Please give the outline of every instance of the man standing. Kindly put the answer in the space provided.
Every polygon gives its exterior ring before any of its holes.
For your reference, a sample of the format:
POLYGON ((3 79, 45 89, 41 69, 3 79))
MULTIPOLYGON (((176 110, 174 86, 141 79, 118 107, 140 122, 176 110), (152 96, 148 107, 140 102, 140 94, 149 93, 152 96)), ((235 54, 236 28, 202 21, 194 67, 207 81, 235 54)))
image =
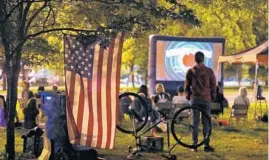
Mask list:
MULTIPOLYGON (((189 69, 186 75, 186 79, 185 84, 187 95, 187 99, 191 100, 191 104, 202 109, 203 110, 209 115, 210 115, 210 103, 216 92, 216 79, 214 74, 211 68, 206 67, 204 64, 204 55, 202 52, 198 51, 195 55, 195 60, 196 64, 193 68, 189 69)), ((198 130, 200 118, 200 112, 196 110, 193 110, 193 117, 192 121, 193 129, 192 135, 193 145, 197 144, 198 140, 198 130)), ((206 120, 206 117, 202 115, 203 130, 204 138, 209 131, 209 125, 206 120)), ((204 145, 204 151, 207 152, 214 152, 214 148, 212 148, 209 144, 210 141, 208 137, 208 139, 204 145)), ((197 148, 195 148, 191 150, 197 152, 197 148)))

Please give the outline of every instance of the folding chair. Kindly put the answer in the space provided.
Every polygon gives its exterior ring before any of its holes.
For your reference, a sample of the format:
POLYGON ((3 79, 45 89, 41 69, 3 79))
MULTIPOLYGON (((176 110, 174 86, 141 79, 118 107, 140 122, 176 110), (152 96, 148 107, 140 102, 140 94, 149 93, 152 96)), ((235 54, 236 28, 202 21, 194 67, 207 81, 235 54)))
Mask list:
POLYGON ((219 115, 222 111, 219 103, 213 102, 212 101, 210 105, 211 113, 211 118, 212 124, 214 124, 218 125, 220 123, 218 121, 219 115))
POLYGON ((244 124, 247 120, 248 116, 248 110, 249 106, 245 104, 234 104, 231 109, 229 121, 230 125, 233 118, 237 119, 236 120, 237 125, 238 124, 240 119, 244 119, 244 124))
MULTIPOLYGON (((188 103, 182 103, 184 104, 180 103, 175 103, 173 104, 174 114, 179 110, 185 107, 190 106, 190 104, 188 103)), ((188 112, 182 112, 180 115, 180 117, 188 118, 190 115, 190 111, 188 112)))
POLYGON ((219 118, 218 117, 221 112, 222 113, 221 107, 219 103, 213 102, 212 101, 210 105, 211 113, 211 117, 219 118))
POLYGON ((173 103, 171 101, 168 101, 164 102, 160 102, 156 103, 156 107, 157 107, 161 115, 162 114, 164 116, 169 117, 167 118, 172 118, 173 114, 173 103))

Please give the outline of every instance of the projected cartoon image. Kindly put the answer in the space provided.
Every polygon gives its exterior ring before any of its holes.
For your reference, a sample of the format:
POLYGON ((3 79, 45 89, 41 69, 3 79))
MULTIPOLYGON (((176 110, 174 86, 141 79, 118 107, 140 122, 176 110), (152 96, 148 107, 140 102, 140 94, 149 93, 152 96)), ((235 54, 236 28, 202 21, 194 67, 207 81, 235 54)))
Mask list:
POLYGON ((182 42, 175 41, 171 41, 166 47, 164 52, 164 66, 166 74, 164 75, 167 75, 161 79, 166 80, 184 81, 187 70, 194 66, 195 64, 194 56, 197 51, 200 51, 204 53, 205 57, 205 62, 204 60, 205 65, 211 68, 213 67, 213 57, 212 57, 214 52, 213 49, 213 43, 201 42, 180 41, 182 42))

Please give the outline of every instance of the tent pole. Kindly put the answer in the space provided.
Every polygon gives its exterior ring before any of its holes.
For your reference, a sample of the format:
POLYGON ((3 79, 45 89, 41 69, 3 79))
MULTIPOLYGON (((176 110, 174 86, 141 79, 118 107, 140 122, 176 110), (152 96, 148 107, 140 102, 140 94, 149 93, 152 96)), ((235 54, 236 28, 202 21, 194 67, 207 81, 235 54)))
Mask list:
POLYGON ((257 95, 257 76, 258 68, 259 66, 257 62, 256 61, 255 68, 255 79, 254 83, 255 81, 254 86, 254 94, 255 98, 254 96, 255 99, 257 95))
POLYGON ((257 73, 258 69, 259 65, 258 67, 258 62, 256 62, 255 67, 255 76, 254 87, 254 91, 253 89, 254 93, 255 104, 254 113, 254 119, 256 119, 257 115, 256 107, 257 95, 257 73))

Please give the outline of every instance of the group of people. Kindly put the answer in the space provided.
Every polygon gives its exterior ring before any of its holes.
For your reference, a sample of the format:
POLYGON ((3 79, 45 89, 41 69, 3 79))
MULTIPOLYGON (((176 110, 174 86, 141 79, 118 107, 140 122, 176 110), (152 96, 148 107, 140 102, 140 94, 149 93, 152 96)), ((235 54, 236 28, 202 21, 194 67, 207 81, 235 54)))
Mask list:
MULTIPOLYGON (((33 94, 34 93, 30 90, 30 86, 29 82, 24 82, 24 88, 22 91, 21 98, 25 99, 29 99, 28 100, 26 104, 21 106, 23 110, 24 116, 24 123, 23 125, 25 129, 31 129, 37 126, 37 117, 40 113, 39 111, 41 110, 41 104, 42 103, 38 104, 37 99, 40 99, 41 97, 40 93, 45 91, 45 87, 43 86, 39 86, 38 89, 37 93, 33 94)), ((52 91, 57 93, 59 92, 57 86, 53 86, 52 89, 52 91)), ((41 118, 44 117, 44 116, 45 115, 41 114, 41 118)))
MULTIPOLYGON (((156 84, 156 93, 152 96, 149 95, 148 89, 146 85, 141 85, 138 90, 137 94, 141 96, 147 104, 148 109, 149 113, 149 118, 151 122, 155 122, 155 121, 160 119, 159 112, 153 106, 158 103, 169 101, 173 103, 180 104, 187 104, 194 105, 200 108, 204 111, 210 116, 210 105, 211 101, 220 103, 223 113, 223 108, 228 106, 228 102, 224 97, 219 88, 217 87, 215 75, 212 69, 205 66, 204 63, 204 54, 201 52, 197 52, 195 55, 195 60, 196 64, 193 68, 189 69, 186 75, 186 80, 184 86, 179 86, 177 90, 178 94, 172 98, 167 92, 166 94, 163 84, 156 84)), ((130 98, 126 98, 121 100, 121 107, 126 108, 123 112, 127 111, 129 106, 132 106, 133 109, 143 117, 143 110, 141 110, 141 103, 137 102, 136 98, 133 103, 130 98)), ((192 116, 192 122, 193 128, 192 137, 193 143, 195 146, 198 142, 198 128, 200 120, 200 114, 193 111, 192 116)), ((214 152, 214 148, 209 145, 210 141, 210 138, 208 138, 204 145, 204 152, 214 152)), ((203 130, 204 138, 209 130, 209 124, 204 120, 205 116, 202 116, 203 130)), ((152 129, 152 135, 155 137, 156 133, 155 129, 152 129)), ((197 148, 193 148, 192 151, 197 151, 197 148)))
MULTIPOLYGON (((30 83, 28 82, 23 82, 23 90, 22 90, 20 98, 26 100, 26 103, 21 103, 20 106, 22 110, 24 115, 24 119, 23 126, 25 129, 31 129, 37 126, 37 116, 40 114, 41 104, 38 104, 37 98, 38 99, 42 98, 41 97, 40 93, 45 91, 45 87, 43 86, 39 86, 38 89, 37 93, 34 94, 30 89, 30 83)), ((0 97, 0 126, 2 127, 6 127, 6 112, 5 108, 6 108, 5 104, 4 97, 0 97)), ((15 126, 20 126, 21 122, 20 122, 17 110, 15 110, 15 121, 16 119, 15 126)), ((53 86, 52 89, 53 92, 59 92, 57 86, 53 86)))

